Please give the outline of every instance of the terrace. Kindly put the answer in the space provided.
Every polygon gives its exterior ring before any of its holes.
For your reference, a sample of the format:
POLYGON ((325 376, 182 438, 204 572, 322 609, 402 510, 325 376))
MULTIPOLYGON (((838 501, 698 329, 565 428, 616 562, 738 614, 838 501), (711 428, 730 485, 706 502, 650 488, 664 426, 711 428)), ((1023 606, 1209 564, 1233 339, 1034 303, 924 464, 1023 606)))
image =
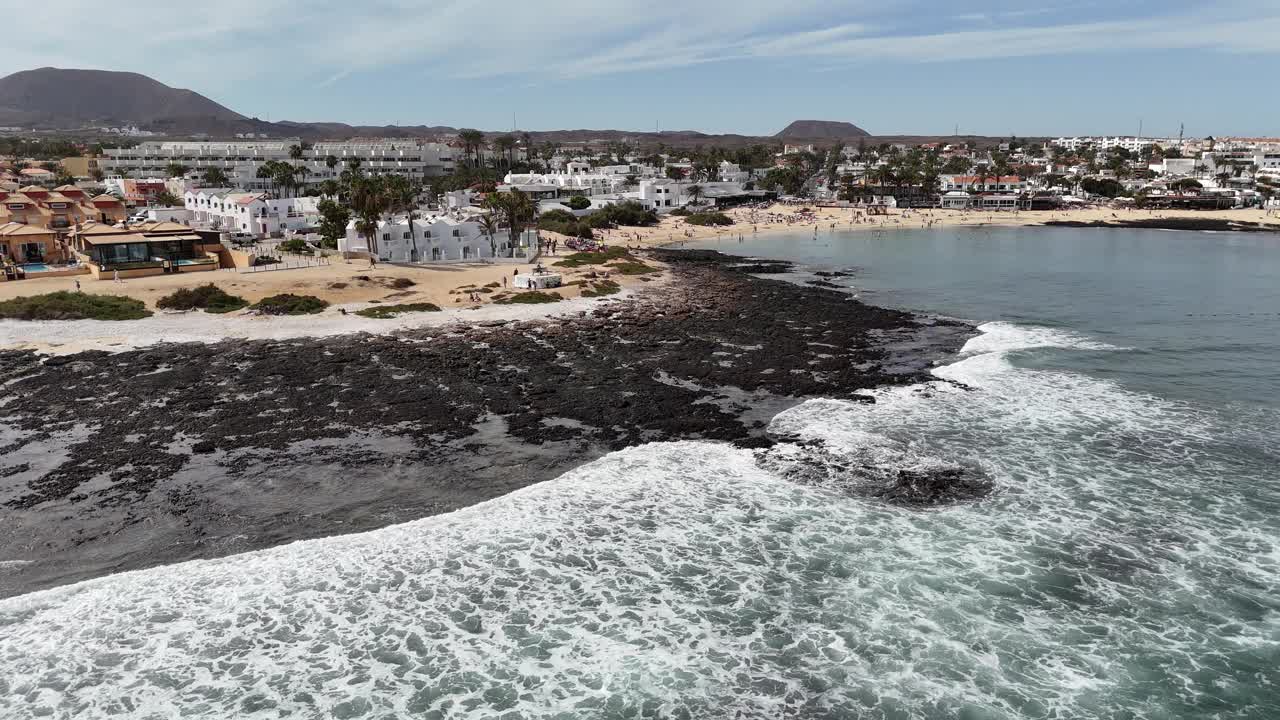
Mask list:
POLYGON ((97 225, 87 226, 73 235, 72 241, 77 252, 99 279, 105 273, 119 273, 128 277, 187 271, 217 269, 219 261, 205 249, 206 241, 189 228, 175 223, 149 223, 134 228, 97 225))

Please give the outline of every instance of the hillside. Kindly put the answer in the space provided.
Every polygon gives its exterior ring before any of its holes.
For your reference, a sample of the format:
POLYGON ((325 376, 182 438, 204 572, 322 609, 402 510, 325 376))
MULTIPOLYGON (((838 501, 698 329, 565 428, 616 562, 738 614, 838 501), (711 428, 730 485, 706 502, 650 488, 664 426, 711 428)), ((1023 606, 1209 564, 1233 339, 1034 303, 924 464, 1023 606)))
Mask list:
POLYGON ((95 125, 135 125, 143 129, 167 133, 228 133, 250 131, 267 124, 247 118, 193 91, 173 88, 140 74, 110 71, 43 68, 19 72, 0 79, 0 125, 27 125, 52 128, 74 128, 95 125))
POLYGON ((870 133, 848 122, 843 122, 812 120, 801 120, 793 122, 773 137, 778 139, 815 140, 836 140, 861 137, 870 137, 870 133))
MULTIPOLYGON (((455 134, 455 128, 439 125, 391 126, 360 126, 331 122, 269 122, 246 117, 193 91, 173 88, 138 73, 42 68, 0 77, 0 125, 51 130, 82 130, 89 127, 132 125, 176 139, 200 135, 221 139, 248 132, 274 138, 300 138, 312 141, 358 137, 404 138, 430 138, 455 134)), ((812 142, 823 145, 860 138, 882 142, 966 141, 992 145, 999 138, 947 137, 870 136, 865 130, 846 122, 804 120, 794 122, 772 138, 733 134, 709 134, 691 130, 651 132, 604 129, 568 129, 529 132, 535 143, 623 142, 645 146, 693 147, 698 146, 738 147, 787 140, 812 142)))

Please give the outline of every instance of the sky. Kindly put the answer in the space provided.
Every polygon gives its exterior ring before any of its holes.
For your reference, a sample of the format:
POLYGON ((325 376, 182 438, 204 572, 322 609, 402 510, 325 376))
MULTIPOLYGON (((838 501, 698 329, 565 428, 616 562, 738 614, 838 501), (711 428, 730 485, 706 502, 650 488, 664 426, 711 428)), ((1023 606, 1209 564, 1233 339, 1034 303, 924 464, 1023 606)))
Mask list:
POLYGON ((134 71, 205 95, 240 113, 262 119, 537 130, 565 129, 694 130, 717 133, 772 134, 796 119, 847 120, 875 134, 977 134, 988 135, 1137 134, 1175 136, 1185 124, 1187 136, 1280 134, 1280 0, 1079 0, 955 2, 935 0, 713 0, 643 3, 614 0, 487 0, 219 0, 210 4, 141 0, 34 3, 0 0, 9 39, 21 39, 21 51, 0 54, 0 75, 42 66, 134 71))

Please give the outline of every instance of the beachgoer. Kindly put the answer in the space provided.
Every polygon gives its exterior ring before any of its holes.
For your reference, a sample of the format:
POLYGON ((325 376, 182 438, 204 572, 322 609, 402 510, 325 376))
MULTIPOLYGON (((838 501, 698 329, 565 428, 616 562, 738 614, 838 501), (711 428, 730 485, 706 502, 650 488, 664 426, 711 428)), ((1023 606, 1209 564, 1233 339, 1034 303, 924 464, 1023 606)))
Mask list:
POLYGON ((76 292, 81 292, 81 285, 80 281, 77 279, 73 282, 75 282, 75 288, 76 292))
POLYGON ((118 270, 113 270, 113 281, 116 283, 121 283, 120 275, 118 270))

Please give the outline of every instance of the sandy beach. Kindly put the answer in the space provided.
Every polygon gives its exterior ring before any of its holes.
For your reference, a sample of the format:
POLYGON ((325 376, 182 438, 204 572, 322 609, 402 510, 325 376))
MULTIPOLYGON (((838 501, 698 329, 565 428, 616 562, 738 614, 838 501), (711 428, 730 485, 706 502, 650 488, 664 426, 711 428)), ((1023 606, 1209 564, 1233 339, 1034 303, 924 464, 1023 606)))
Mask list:
MULTIPOLYGON (((83 292, 127 296, 141 300, 154 309, 156 301, 180 288, 213 283, 227 292, 253 302, 280 293, 316 295, 336 306, 361 307, 373 302, 400 303, 432 302, 442 307, 483 305, 493 293, 482 293, 480 301, 472 302, 463 288, 499 283, 495 291, 501 291, 504 281, 509 284, 514 271, 528 272, 532 265, 463 264, 408 266, 381 263, 371 269, 367 261, 334 259, 329 265, 254 272, 238 272, 230 270, 137 278, 115 282, 79 276, 83 292), (401 289, 392 285, 398 279, 408 279, 414 285, 401 289)), ((0 300, 75 288, 76 277, 42 278, 35 277, 20 281, 0 283, 0 300)), ((563 274, 566 284, 582 279, 592 268, 551 268, 563 274)), ((554 290, 566 298, 579 297, 580 286, 568 286, 554 290)), ((611 279, 626 287, 640 282, 638 277, 612 275, 611 279)), ((562 249, 559 255, 544 255, 539 261, 549 267, 568 254, 562 249)))
POLYGON ((733 209, 724 213, 736 221, 734 225, 717 227, 688 225, 682 217, 666 216, 657 227, 649 228, 626 228, 598 233, 608 244, 627 244, 645 246, 667 246, 686 241, 783 231, 795 232, 805 230, 877 231, 893 229, 936 229, 977 226, 1038 226, 1049 222, 1114 223, 1176 218, 1269 224, 1280 233, 1280 218, 1260 209, 1209 211, 1154 211, 1095 207, 1050 211, 1000 211, 986 212, 934 209, 890 210, 888 215, 868 217, 860 210, 799 205, 775 204, 763 209, 733 209))

